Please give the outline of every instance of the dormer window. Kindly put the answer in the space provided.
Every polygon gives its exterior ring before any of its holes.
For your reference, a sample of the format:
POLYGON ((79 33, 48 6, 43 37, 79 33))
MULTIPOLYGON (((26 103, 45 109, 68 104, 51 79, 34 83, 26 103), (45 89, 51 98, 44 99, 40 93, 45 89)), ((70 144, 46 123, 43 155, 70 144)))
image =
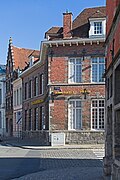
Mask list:
POLYGON ((97 35, 101 35, 102 33, 102 22, 94 22, 94 34, 97 35))
POLYGON ((89 32, 89 38, 105 38, 106 30, 106 15, 102 12, 99 10, 96 11, 96 12, 92 14, 89 18, 90 27, 89 32))

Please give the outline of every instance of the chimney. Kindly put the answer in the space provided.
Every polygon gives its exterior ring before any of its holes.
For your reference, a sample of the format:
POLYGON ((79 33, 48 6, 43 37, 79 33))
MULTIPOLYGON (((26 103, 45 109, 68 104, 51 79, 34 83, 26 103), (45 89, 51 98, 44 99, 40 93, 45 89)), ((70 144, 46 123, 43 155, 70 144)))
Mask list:
POLYGON ((72 26, 72 13, 70 13, 66 11, 66 13, 63 13, 63 37, 64 39, 68 39, 72 37, 72 32, 71 34, 72 26))

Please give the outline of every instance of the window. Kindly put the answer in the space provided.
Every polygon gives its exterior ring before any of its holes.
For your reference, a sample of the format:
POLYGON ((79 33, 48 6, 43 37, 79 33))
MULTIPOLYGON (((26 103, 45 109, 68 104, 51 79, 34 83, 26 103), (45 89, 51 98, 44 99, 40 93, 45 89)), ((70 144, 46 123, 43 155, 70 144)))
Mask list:
POLYGON ((78 83, 82 82, 82 62, 81 58, 73 58, 69 60, 69 83, 78 83))
POLYGON ((40 94, 43 94, 43 74, 41 74, 40 77, 40 94))
POLYGON ((11 107, 10 107, 12 111, 13 109, 13 97, 10 98, 10 103, 11 107))
POLYGON ((45 129, 45 125, 44 112, 44 107, 40 107, 40 127, 41 131, 43 129, 45 129))
POLYGON ((17 105, 19 105, 19 90, 17 88, 17 105))
POLYGON ((14 91, 14 106, 16 106, 16 91, 14 91))
POLYGON ((22 88, 20 88, 20 106, 22 103, 22 88))
POLYGON ((32 109, 29 109, 29 119, 28 130, 32 130, 32 109))
POLYGON ((104 125, 105 113, 105 100, 101 99, 99 100, 92 100, 92 116, 91 114, 92 120, 92 129, 97 129, 95 130, 100 129, 104 129, 104 125))
POLYGON ((0 89, 0 106, 2 103, 2 89, 0 89))
POLYGON ((104 82, 103 73, 104 75, 105 63, 105 58, 103 57, 93 57, 92 60, 92 82, 104 82))
POLYGON ((27 95, 28 87, 28 83, 25 83, 25 99, 27 99, 27 95))
POLYGON ((0 110, 0 128, 2 128, 2 114, 0 110))
POLYGON ((30 80, 29 83, 29 98, 32 98, 32 80, 30 80))
POLYGON ((35 108, 34 115, 34 130, 38 130, 38 108, 35 108))
POLYGON ((94 22, 94 34, 97 35, 101 35, 102 33, 102 22, 94 22))
POLYGON ((28 110, 25 110, 25 120, 24 124, 25 122, 24 126, 24 130, 27 130, 27 120, 28 116, 27 118, 28 114, 28 110))
POLYGON ((8 118, 6 118, 6 132, 8 132, 8 118))
POLYGON ((69 103, 69 110, 68 108, 69 114, 69 123, 68 127, 70 130, 75 129, 73 130, 77 129, 81 129, 82 125, 82 118, 81 105, 81 101, 79 100, 70 100, 69 103))
POLYGON ((35 77, 34 84, 34 95, 37 96, 38 94, 38 77, 35 77))

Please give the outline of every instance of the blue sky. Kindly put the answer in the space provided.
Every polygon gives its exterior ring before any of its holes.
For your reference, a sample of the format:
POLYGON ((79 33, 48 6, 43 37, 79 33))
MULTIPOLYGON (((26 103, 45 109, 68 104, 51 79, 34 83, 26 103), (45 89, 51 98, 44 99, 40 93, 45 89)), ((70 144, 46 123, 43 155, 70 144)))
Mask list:
POLYGON ((100 6, 104 6, 106 4, 106 0, 5 0, 1 0, 0 3, 0 18, 1 22, 0 31, 0 64, 6 64, 8 45, 9 38, 12 37, 13 41, 13 44, 18 47, 28 48, 33 49, 40 49, 40 42, 45 39, 44 38, 44 34, 50 27, 55 26, 62 26, 62 20, 63 18, 62 13, 68 10, 68 11, 73 13, 73 20, 84 8, 100 6))

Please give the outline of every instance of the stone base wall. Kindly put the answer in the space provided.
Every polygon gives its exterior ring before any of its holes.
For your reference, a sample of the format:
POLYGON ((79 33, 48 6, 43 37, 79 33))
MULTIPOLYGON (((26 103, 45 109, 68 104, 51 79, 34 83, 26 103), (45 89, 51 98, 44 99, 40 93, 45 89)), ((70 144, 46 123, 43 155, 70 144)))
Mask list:
POLYGON ((44 131, 40 130, 42 131, 22 131, 21 136, 22 140, 23 139, 33 140, 38 142, 42 145, 49 145, 49 131, 44 131))
POLYGON ((80 130, 82 131, 54 131, 51 133, 65 133, 65 144, 100 144, 104 143, 105 139, 104 135, 104 131, 100 132, 102 131, 86 131, 80 130))
POLYGON ((49 145, 50 143, 50 134, 53 133, 65 133, 65 144, 100 144, 104 143, 104 131, 100 132, 96 131, 98 132, 92 131, 61 131, 57 130, 59 131, 51 131, 49 134, 49 131, 23 131, 21 135, 21 138, 37 139, 41 144, 44 144, 49 145))
POLYGON ((99 144, 104 143, 104 132, 96 132, 88 131, 85 131, 81 132, 68 132, 64 133, 67 135, 65 135, 66 139, 66 144, 99 144))

